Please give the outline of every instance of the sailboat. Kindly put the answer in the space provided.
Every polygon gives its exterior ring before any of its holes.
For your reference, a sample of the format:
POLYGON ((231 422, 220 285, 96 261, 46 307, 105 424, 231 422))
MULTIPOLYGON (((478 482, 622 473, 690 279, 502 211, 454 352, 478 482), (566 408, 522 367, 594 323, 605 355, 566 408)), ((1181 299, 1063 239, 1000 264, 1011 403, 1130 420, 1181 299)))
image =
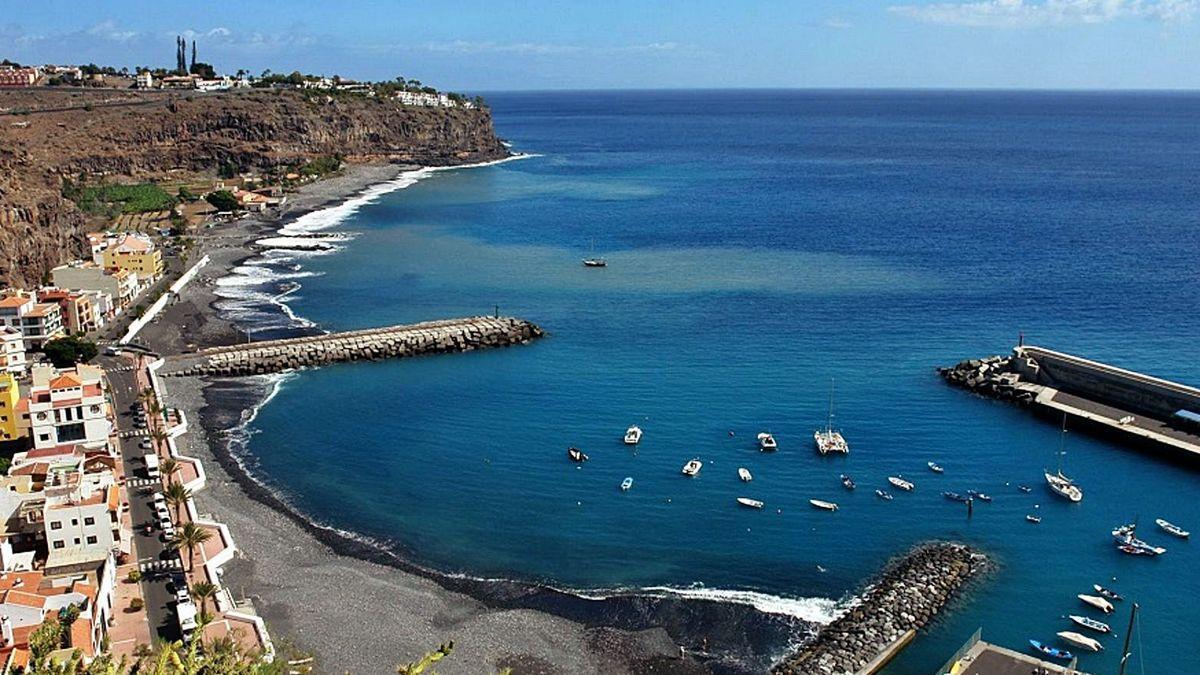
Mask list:
POLYGON ((814 432, 814 438, 818 452, 823 455, 834 453, 848 454, 849 450, 848 444, 840 432, 832 429, 834 381, 831 377, 829 406, 826 430, 818 430, 814 432))
POLYGON ((1062 458, 1065 453, 1064 450, 1066 430, 1066 416, 1064 412, 1062 432, 1060 438, 1060 448, 1058 454, 1058 468, 1056 473, 1044 472, 1045 481, 1054 493, 1075 503, 1082 501, 1083 492, 1073 481, 1062 472, 1062 458))
POLYGON ((589 256, 581 261, 585 267, 606 267, 607 263, 604 258, 595 256, 594 251, 594 240, 592 240, 589 250, 589 256))

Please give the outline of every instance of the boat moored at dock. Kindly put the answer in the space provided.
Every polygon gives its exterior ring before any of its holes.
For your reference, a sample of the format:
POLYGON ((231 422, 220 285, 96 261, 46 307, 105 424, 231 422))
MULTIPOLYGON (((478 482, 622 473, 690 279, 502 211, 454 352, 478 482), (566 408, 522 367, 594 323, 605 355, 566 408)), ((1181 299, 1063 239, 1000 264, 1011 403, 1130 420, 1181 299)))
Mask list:
POLYGON ((747 469, 743 467, 738 469, 738 475, 740 479, 744 482, 750 482, 753 478, 752 473, 747 469))
POLYGON ((1030 639, 1029 642, 1034 649, 1044 655, 1054 658, 1064 660, 1069 660, 1075 657, 1070 651, 1056 648, 1050 646, 1042 643, 1036 640, 1030 639))
POLYGON ((1162 529, 1172 535, 1181 538, 1186 538, 1190 537, 1190 532, 1183 529, 1164 519, 1159 518, 1155 520, 1155 523, 1162 529))
POLYGON ((1096 652, 1103 650, 1103 644, 1094 639, 1073 631, 1060 631, 1056 635, 1065 642, 1080 647, 1096 652))
POLYGON ((738 497, 736 500, 738 504, 747 507, 757 509, 762 509, 764 505, 763 501, 745 497, 738 497))
POLYGON ((842 434, 832 426, 833 412, 833 380, 831 379, 829 407, 826 427, 823 431, 819 429, 814 432, 814 441, 818 452, 823 456, 831 453, 848 454, 849 450, 848 444, 842 434))
POLYGON ((773 435, 767 432, 762 432, 757 435, 759 450, 768 452, 777 450, 777 443, 773 435))
POLYGON ((813 507, 829 511, 837 511, 839 507, 836 503, 817 499, 810 499, 809 502, 813 507))
POLYGON ((1084 594, 1078 594, 1078 599, 1087 604, 1106 613, 1111 613, 1114 609, 1112 604, 1106 599, 1102 597, 1084 594))
POLYGON ((635 425, 629 427, 626 431, 623 440, 624 444, 629 445, 635 445, 639 444, 643 434, 642 429, 635 425))
POLYGON ((932 472, 940 474, 944 473, 944 468, 935 462, 931 461, 927 461, 927 466, 932 472))
POLYGON ((700 459, 694 458, 686 463, 682 469, 683 474, 690 477, 695 476, 699 473, 703 465, 700 459))
POLYGON ((904 491, 912 492, 916 486, 913 483, 899 476, 888 476, 888 482, 892 485, 904 491))
POLYGON ((569 447, 567 453, 570 460, 579 463, 587 461, 589 457, 576 447, 569 447))
POLYGON ((1111 629, 1108 624, 1089 617, 1078 615, 1069 615, 1068 618, 1078 625, 1102 633, 1111 633, 1111 629))
POLYGON ((628 491, 633 486, 633 481, 632 477, 626 477, 622 482, 620 486, 622 491, 628 491))

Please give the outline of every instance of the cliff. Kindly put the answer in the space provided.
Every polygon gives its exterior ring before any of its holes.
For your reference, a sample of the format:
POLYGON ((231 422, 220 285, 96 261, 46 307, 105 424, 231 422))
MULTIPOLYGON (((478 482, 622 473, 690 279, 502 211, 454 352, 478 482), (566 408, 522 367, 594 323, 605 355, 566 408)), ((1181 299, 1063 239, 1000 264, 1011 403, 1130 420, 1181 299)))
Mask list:
POLYGON ((61 197, 62 178, 118 181, 180 179, 199 174, 211 174, 226 161, 246 170, 286 165, 338 153, 350 162, 398 162, 429 165, 465 163, 504 157, 506 150, 495 135, 489 110, 415 108, 372 98, 307 96, 293 91, 252 91, 200 94, 112 91, 42 91, 0 91, 0 109, 29 110, 25 115, 0 115, 0 284, 34 285, 55 265, 83 254, 84 216, 72 202, 61 197))

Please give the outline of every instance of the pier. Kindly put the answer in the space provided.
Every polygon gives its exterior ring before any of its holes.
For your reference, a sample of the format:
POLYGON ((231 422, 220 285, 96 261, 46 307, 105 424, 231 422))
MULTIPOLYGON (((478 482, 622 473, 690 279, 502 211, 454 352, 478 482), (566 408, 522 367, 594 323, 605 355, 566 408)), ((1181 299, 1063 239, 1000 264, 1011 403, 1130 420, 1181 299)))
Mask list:
POLYGON ((408 357, 525 344, 544 335, 542 329, 529 321, 510 317, 469 317, 355 331, 216 347, 189 354, 167 357, 160 374, 167 376, 241 376, 263 374, 350 361, 408 357))
POLYGON ((1057 418, 1065 414, 1087 428, 1135 445, 1152 447, 1200 460, 1200 389, 1042 347, 1018 345, 1009 357, 995 356, 964 361, 951 368, 940 369, 941 374, 950 383, 984 395, 1012 401, 1057 418))

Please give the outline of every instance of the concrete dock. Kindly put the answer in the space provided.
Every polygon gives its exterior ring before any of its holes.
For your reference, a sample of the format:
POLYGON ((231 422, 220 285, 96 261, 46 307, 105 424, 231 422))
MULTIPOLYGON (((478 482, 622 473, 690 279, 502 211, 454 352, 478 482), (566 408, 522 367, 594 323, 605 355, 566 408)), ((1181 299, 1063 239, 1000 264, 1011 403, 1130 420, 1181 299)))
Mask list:
POLYGON ((1039 659, 1031 655, 1015 651, 986 642, 982 640, 980 630, 976 632, 937 673, 940 675, 1088 675, 1075 667, 1076 659, 1065 665, 1039 659))
POLYGON ((1188 423, 1187 413, 1200 414, 1200 389, 1038 346, 1018 345, 1010 358, 997 356, 963 362, 940 371, 947 381, 982 394, 1027 405, 1036 411, 1058 418, 1065 414, 1074 419, 1075 424, 1137 446, 1153 448, 1200 460, 1200 425, 1188 423))

